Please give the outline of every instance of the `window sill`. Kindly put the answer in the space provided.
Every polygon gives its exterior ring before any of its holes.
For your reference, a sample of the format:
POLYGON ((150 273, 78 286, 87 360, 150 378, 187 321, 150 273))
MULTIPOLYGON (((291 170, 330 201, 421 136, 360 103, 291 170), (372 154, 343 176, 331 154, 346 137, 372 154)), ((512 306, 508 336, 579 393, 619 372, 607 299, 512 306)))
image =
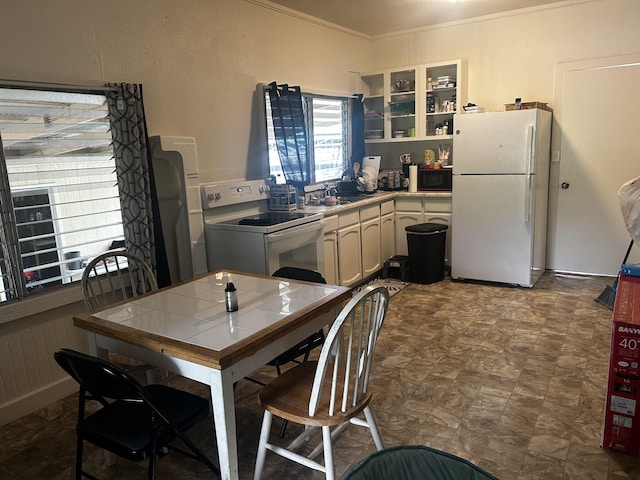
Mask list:
POLYGON ((11 302, 0 306, 0 324, 8 323, 17 320, 42 313, 56 308, 65 306, 73 303, 82 301, 81 287, 79 282, 71 285, 50 291, 41 293, 19 301, 11 302))

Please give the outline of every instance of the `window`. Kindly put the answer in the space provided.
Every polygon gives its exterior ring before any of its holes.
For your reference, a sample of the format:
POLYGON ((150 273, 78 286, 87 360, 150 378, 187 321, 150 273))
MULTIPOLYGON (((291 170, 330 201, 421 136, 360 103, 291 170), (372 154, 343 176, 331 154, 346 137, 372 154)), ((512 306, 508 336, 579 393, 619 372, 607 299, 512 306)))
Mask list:
MULTIPOLYGON (((348 161, 348 117, 349 99, 341 97, 335 97, 307 94, 302 94, 303 104, 310 143, 313 147, 310 153, 310 160, 312 168, 312 183, 321 183, 341 178, 342 173, 346 168, 348 161)), ((271 115, 271 110, 268 94, 265 94, 270 175, 275 175, 278 183, 285 183, 276 146, 271 115)))
POLYGON ((108 249, 113 243, 123 239, 123 228, 107 104, 104 94, 0 88, 0 138, 3 149, 0 182, 0 202, 3 210, 1 231, 4 246, 0 250, 0 303, 19 298, 81 279, 83 267, 87 260, 108 249), (11 244, 18 244, 18 249, 11 250, 11 244))

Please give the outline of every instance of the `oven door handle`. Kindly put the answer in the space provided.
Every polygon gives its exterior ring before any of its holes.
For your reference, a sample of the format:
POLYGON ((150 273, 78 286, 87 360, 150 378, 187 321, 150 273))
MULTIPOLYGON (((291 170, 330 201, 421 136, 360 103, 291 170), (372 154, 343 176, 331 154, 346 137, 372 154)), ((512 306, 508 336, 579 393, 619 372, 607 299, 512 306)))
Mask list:
POLYGON ((324 227, 324 223, 320 220, 311 222, 311 223, 285 229, 278 232, 271 233, 266 235, 268 243, 271 243, 290 235, 295 234, 309 233, 318 230, 322 230, 324 227))

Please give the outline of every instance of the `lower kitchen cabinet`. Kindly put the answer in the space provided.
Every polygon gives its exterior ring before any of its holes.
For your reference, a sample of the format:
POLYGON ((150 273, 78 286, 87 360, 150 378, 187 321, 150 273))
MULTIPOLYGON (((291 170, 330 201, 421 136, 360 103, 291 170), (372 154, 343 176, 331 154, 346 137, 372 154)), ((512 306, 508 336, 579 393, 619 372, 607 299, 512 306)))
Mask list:
POLYGON ((388 201, 384 202, 380 205, 381 242, 381 252, 382 256, 381 259, 383 263, 396 254, 395 247, 396 244, 395 239, 395 208, 393 199, 388 201))
POLYGON ((360 209, 361 235, 362 276, 365 279, 379 271, 382 267, 381 240, 380 204, 365 207, 360 209))
POLYGON ((445 263, 450 265, 451 196, 433 197, 403 195, 390 200, 337 213, 324 218, 324 254, 325 258, 324 273, 327 283, 349 286, 355 285, 380 271, 385 261, 395 255, 408 255, 405 227, 426 222, 448 225, 445 263))
POLYGON ((395 255, 395 217, 394 212, 386 215, 381 215, 381 241, 382 259, 383 263, 390 258, 395 255))
POLYGON ((450 265, 450 259, 452 227, 451 200, 451 196, 441 197, 421 197, 403 196, 395 199, 396 243, 396 254, 403 255, 408 255, 405 227, 412 225, 424 223, 432 223, 448 225, 446 237, 446 241, 445 264, 450 265))
POLYGON ((363 279, 362 272, 361 247, 361 231, 359 214, 358 210, 355 210, 338 215, 339 228, 337 232, 338 250, 338 269, 339 285, 350 286, 359 282, 363 279))
POLYGON ((381 255, 381 231, 380 218, 370 220, 366 221, 361 224, 362 256, 362 260, 363 278, 367 278, 368 276, 372 275, 382 268, 381 255))
POLYGON ((337 214, 324 219, 325 226, 324 231, 324 277, 328 284, 337 285, 339 281, 338 272, 338 243, 337 239, 338 219, 337 214))

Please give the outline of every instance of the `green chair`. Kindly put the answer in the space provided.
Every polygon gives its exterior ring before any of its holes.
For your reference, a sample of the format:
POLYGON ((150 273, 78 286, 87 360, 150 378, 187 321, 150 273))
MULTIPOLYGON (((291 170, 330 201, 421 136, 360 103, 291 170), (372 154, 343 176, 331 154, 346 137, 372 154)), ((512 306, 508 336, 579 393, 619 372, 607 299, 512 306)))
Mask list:
POLYGON ((349 471, 343 480, 422 480, 426 479, 433 480, 499 480, 495 476, 481 469, 470 462, 454 455, 428 447, 417 445, 413 446, 403 446, 387 448, 376 452, 370 455, 349 471))

